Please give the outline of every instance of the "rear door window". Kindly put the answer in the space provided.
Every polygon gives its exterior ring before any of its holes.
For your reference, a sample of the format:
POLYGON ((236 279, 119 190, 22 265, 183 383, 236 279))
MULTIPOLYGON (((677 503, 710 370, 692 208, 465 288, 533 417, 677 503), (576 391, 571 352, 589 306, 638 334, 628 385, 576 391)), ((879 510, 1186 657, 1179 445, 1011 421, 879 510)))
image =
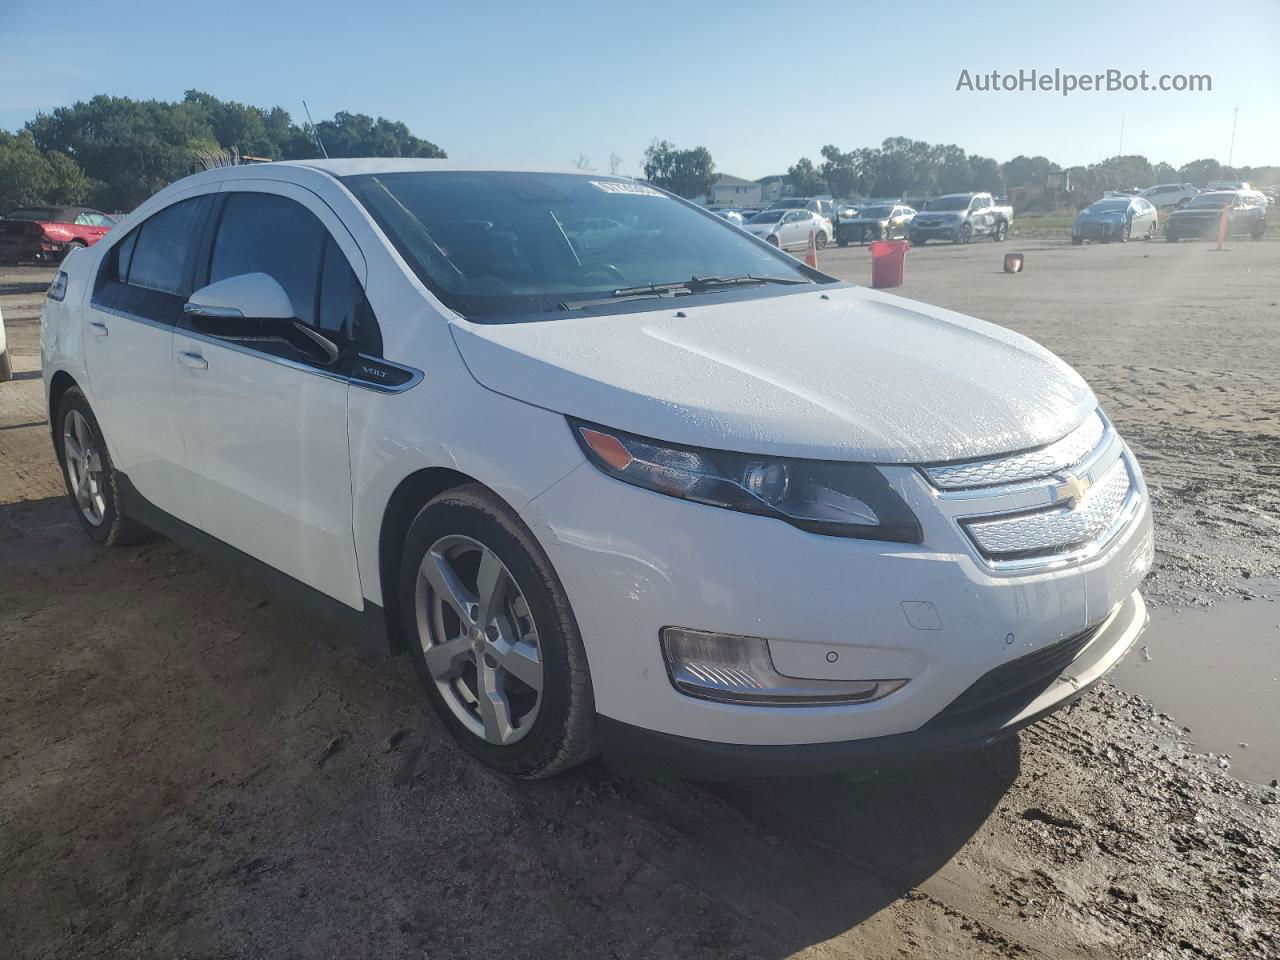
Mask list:
POLYGON ((152 216, 140 227, 128 269, 127 282, 130 286, 184 298, 189 297, 192 291, 195 259, 212 196, 206 195, 174 204, 152 216))
POLYGON ((158 212, 133 229, 109 250, 103 260, 96 282, 92 301, 95 306, 120 314, 167 325, 175 325, 182 312, 183 305, 192 292, 198 251, 205 235, 208 217, 214 202, 212 193, 181 201, 158 212))

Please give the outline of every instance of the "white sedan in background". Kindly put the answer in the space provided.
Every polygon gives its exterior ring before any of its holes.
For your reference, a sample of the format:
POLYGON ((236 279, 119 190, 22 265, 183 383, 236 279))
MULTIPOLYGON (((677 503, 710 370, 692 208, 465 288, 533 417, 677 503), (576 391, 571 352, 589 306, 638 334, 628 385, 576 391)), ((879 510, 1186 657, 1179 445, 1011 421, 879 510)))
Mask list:
POLYGON ((749 219, 743 227, 746 231, 782 249, 807 246, 812 231, 817 248, 823 248, 834 233, 831 221, 813 211, 796 209, 763 211, 749 219))

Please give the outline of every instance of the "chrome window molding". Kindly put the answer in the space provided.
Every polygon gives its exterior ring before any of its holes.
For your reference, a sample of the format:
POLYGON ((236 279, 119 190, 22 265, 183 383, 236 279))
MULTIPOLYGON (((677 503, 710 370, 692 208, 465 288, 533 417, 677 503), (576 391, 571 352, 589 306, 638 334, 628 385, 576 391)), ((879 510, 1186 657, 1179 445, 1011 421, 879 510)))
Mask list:
POLYGON ((230 341, 187 328, 154 320, 114 308, 94 303, 91 309, 168 332, 179 333, 190 338, 336 382, 342 382, 378 393, 393 394, 405 392, 423 381, 424 374, 421 370, 380 357, 360 353, 357 357, 405 372, 409 376, 403 383, 389 384, 322 368, 277 356, 230 341))

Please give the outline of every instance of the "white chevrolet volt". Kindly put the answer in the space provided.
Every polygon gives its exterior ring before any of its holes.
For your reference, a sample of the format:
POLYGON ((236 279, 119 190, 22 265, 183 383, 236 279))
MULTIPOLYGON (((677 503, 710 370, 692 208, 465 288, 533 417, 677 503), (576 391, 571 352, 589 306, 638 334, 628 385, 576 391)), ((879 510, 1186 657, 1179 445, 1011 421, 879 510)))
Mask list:
POLYGON ((93 247, 69 255, 49 292, 42 324, 43 369, 54 442, 75 513, 97 543, 122 544, 153 530, 242 559, 363 632, 372 625, 392 652, 408 651, 443 725, 477 758, 514 776, 547 777, 599 753, 693 778, 869 769, 890 759, 987 744, 1064 705, 1115 665, 1147 623, 1138 586, 1152 563, 1151 507, 1137 462, 1079 375, 1038 345, 996 325, 832 279, 696 206, 642 183, 599 174, 530 172, 398 159, 277 163, 217 169, 182 180, 152 197, 93 247), (609 223, 583 241, 582 223, 609 223))

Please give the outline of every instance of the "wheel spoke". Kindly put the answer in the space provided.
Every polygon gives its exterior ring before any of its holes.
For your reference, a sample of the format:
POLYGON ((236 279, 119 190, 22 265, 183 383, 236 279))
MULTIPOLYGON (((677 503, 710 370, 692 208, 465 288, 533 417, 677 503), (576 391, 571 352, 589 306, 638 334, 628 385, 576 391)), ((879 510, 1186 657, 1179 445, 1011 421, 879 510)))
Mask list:
POLYGON ((477 574, 477 587, 479 607, 478 623, 484 628, 494 621, 501 613, 510 577, 502 563, 492 551, 484 549, 477 574))
POLYGON ((510 705, 498 682, 497 670, 484 664, 483 657, 478 670, 477 690, 478 706, 487 741, 500 744, 508 742, 514 731, 511 720, 510 705))
POLYGON ((472 660, 472 649, 467 636, 464 635, 427 648, 424 653, 426 665, 430 673, 436 680, 443 681, 450 680, 458 675, 466 663, 472 660))
POLYGON ((84 417, 77 412, 72 412, 72 422, 79 445, 83 449, 90 446, 92 439, 88 429, 88 425, 84 417))
POLYGON ((464 627, 472 623, 475 617, 477 601, 475 597, 457 575, 450 562, 443 554, 429 551, 424 559, 420 572, 439 598, 453 608, 464 627))
POLYGON ((87 471, 93 474, 102 474, 102 465, 101 458, 96 448, 90 447, 86 453, 84 460, 87 471))
POLYGON ((65 453, 69 460, 81 461, 83 456, 82 448, 80 443, 71 430, 66 430, 64 433, 64 447, 65 453))
POLYGON ((502 670, 514 677, 535 691, 542 691, 542 666, 538 649, 526 643, 499 642, 487 644, 487 653, 494 658, 502 670))

